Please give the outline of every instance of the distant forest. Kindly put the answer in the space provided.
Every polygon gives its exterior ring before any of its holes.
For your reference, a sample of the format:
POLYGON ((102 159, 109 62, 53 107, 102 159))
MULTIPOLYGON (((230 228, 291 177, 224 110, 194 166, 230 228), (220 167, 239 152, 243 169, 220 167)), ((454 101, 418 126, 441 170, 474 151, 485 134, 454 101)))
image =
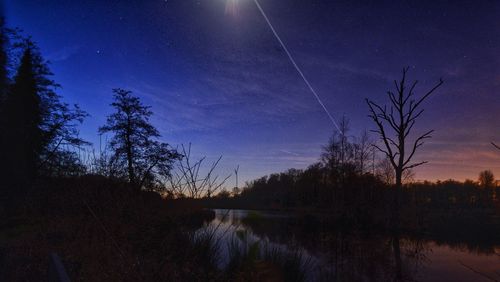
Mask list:
MULTIPOLYGON (((271 174, 249 182, 241 189, 236 188, 232 191, 223 191, 217 195, 216 199, 209 201, 214 207, 240 207, 258 209, 266 208, 271 209, 308 209, 333 210, 353 218, 366 217, 378 212, 390 213, 391 205, 395 190, 390 188, 395 184, 394 170, 386 159, 378 160, 374 157, 365 133, 359 138, 352 138, 355 142, 348 141, 339 134, 335 134, 324 148, 320 162, 311 165, 306 169, 301 170, 293 169, 280 173, 271 174)), ((496 182, 493 173, 488 170, 479 173, 478 181, 468 180, 462 182, 451 180, 432 182, 413 182, 413 172, 410 170, 405 172, 403 179, 404 183, 401 195, 401 207, 422 209, 431 208, 436 209, 462 211, 466 209, 499 209, 500 188, 496 182)))

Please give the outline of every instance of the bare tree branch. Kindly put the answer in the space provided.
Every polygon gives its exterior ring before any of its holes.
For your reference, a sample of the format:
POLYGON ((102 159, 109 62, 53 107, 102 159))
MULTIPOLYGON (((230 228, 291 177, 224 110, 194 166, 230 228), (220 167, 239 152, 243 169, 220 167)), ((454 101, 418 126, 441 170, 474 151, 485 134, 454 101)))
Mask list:
POLYGON ((435 131, 434 130, 430 130, 419 137, 414 141, 413 147, 411 152, 406 161, 404 161, 403 166, 403 167, 407 165, 410 161, 414 155, 418 147, 422 146, 424 144, 423 140, 426 139, 431 138, 431 133, 435 131))
POLYGON ((500 150, 500 146, 499 146, 493 142, 491 142, 492 145, 499 150, 500 150))

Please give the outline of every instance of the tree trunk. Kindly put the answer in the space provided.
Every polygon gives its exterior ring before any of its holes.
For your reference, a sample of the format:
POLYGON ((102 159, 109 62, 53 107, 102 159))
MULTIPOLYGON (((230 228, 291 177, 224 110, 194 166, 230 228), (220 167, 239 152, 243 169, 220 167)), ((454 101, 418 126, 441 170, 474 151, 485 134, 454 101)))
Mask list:
POLYGON ((132 184, 136 183, 135 182, 135 178, 133 168, 133 161, 131 149, 129 146, 127 149, 127 160, 128 166, 129 182, 132 184))
POLYGON ((402 281, 402 264, 400 246, 399 238, 400 228, 400 196, 402 189, 402 169, 396 169, 396 181, 394 195, 392 227, 393 238, 393 249, 395 261, 395 281, 402 281))
POLYGON ((402 172, 399 168, 396 171, 396 180, 394 194, 392 214, 393 219, 392 222, 392 227, 394 230, 398 230, 400 226, 400 196, 402 189, 402 172))
POLYGON ((127 165, 128 167, 129 182, 133 185, 135 184, 135 178, 133 166, 133 159, 132 146, 130 138, 131 134, 130 121, 128 121, 127 129, 126 142, 127 165))

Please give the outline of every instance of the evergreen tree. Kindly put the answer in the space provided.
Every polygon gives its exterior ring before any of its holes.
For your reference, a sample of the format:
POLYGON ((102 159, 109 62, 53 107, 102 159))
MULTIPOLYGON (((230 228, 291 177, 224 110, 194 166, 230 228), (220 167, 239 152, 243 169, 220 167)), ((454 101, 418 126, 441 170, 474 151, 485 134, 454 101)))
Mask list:
MULTIPOLYGON (((4 168, 6 165, 6 148, 4 144, 5 139, 6 125, 7 121, 4 115, 5 105, 5 101, 8 87, 7 72, 7 54, 6 49, 7 37, 6 30, 4 24, 4 19, 2 13, 0 16, 0 134, 0 176, 4 176, 5 171, 4 168)), ((0 181, 0 186, 3 185, 5 181, 0 181)))
POLYGON ((3 115, 4 113, 4 125, 5 125, 2 144, 5 156, 4 161, 6 176, 17 182, 23 180, 29 181, 35 174, 39 156, 42 149, 42 133, 39 126, 42 120, 41 113, 41 101, 37 89, 37 82, 33 61, 33 50, 32 46, 28 46, 22 56, 18 70, 14 78, 14 82, 5 101, 3 115))
POLYGON ((76 154, 70 150, 71 147, 86 144, 86 142, 79 138, 77 127, 83 120, 86 114, 76 106, 72 109, 66 104, 61 102, 61 98, 54 90, 60 86, 50 79, 51 73, 37 46, 29 39, 24 39, 21 45, 24 50, 12 84, 8 90, 1 115, 3 133, 1 140, 3 160, 2 165, 2 171, 4 179, 8 179, 12 182, 24 185, 28 184, 33 178, 41 173, 50 174, 49 170, 40 168, 50 167, 60 171, 58 160, 64 160, 61 164, 67 165, 68 160, 76 160, 75 156, 69 159, 68 154, 76 154))

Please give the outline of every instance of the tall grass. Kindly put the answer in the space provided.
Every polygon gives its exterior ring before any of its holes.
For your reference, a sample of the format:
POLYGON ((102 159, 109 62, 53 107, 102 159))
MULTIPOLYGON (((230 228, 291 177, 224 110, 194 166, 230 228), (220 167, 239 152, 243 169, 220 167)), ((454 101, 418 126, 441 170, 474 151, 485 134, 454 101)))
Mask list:
MULTIPOLYGON (((191 238, 197 251, 197 257, 202 259, 200 263, 211 265, 219 265, 219 269, 224 280, 231 281, 290 281, 297 282, 310 280, 308 273, 313 268, 310 260, 300 249, 288 250, 274 245, 266 241, 260 240, 256 240, 250 236, 249 232, 245 230, 235 230, 228 239, 222 240, 213 234, 218 233, 213 230, 204 229, 191 238), (228 245, 225 253, 222 252, 224 243, 228 245), (225 264, 220 263, 222 258, 225 258, 225 264)), ((225 230, 221 230, 223 235, 225 230)))

